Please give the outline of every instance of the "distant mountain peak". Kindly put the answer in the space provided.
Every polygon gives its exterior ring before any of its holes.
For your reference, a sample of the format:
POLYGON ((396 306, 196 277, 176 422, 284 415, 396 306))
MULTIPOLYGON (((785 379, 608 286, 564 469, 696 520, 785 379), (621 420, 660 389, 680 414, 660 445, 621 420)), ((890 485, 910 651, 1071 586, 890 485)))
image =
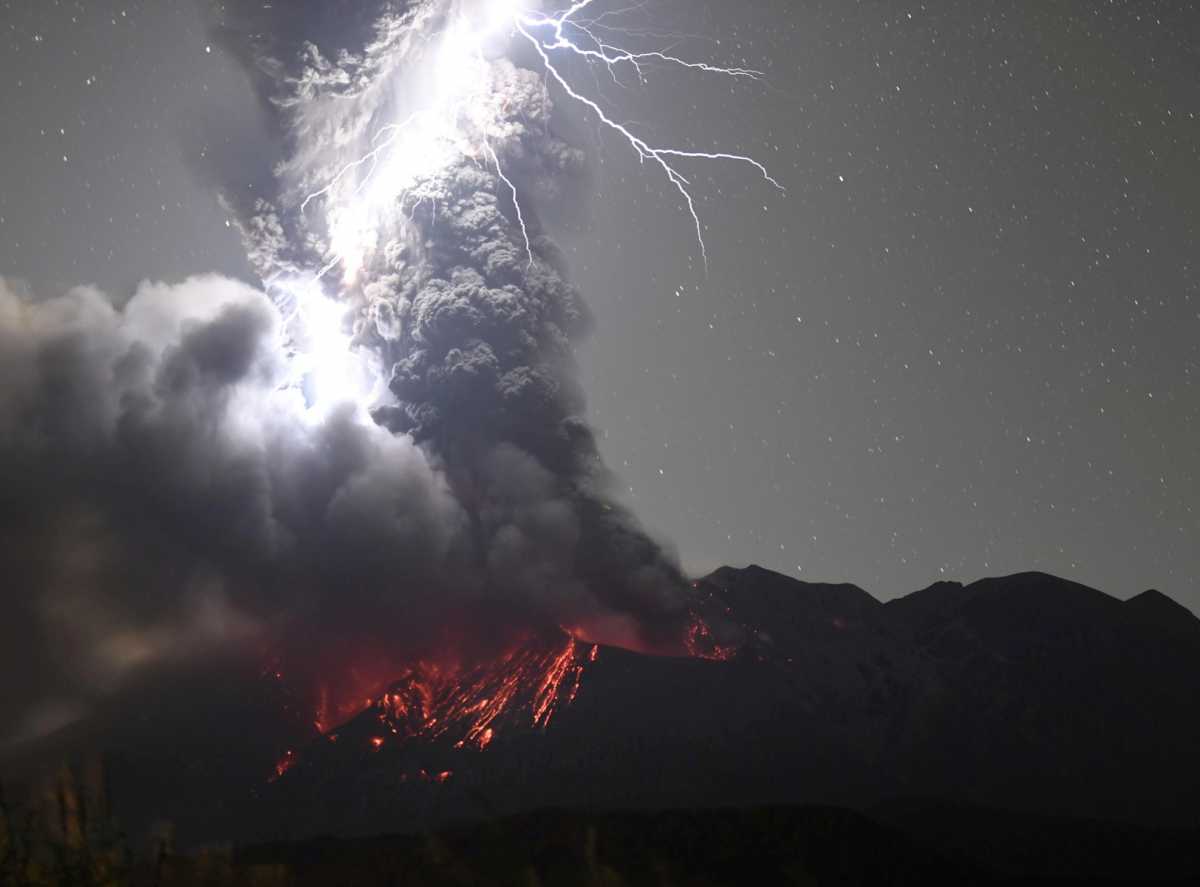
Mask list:
POLYGON ((1197 616, 1190 610, 1167 595, 1155 589, 1149 589, 1125 601, 1125 605, 1143 614, 1163 617, 1173 621, 1200 622, 1197 616))
POLYGON ((729 587, 741 583, 758 586, 765 582, 775 585, 793 587, 796 591, 809 590, 823 590, 843 593, 851 597, 868 599, 872 602, 879 603, 871 594, 855 584, 846 582, 814 582, 803 580, 753 563, 744 567, 722 566, 698 581, 729 587))

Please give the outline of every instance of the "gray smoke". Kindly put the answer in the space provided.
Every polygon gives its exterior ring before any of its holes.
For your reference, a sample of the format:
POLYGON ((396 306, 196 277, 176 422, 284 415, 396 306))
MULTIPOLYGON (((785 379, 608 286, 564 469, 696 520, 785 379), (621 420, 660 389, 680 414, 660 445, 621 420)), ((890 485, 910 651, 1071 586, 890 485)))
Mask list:
MULTIPOLYGON (((90 288, 41 302, 0 282, 0 535, 6 580, 17 595, 1 629, 6 698, 17 734, 35 732, 118 687, 133 671, 186 657, 210 657, 231 643, 268 643, 312 624, 327 624, 331 638, 354 613, 367 619, 396 610, 383 587, 428 588, 467 520, 442 477, 410 440, 352 420, 345 410, 311 426, 278 393, 285 358, 278 335, 279 312, 262 293, 224 278, 198 278, 173 286, 144 284, 122 307, 90 288)), ((408 593, 407 605, 422 606, 420 593, 408 593)))
POLYGON ((127 300, 84 288, 47 300, 0 280, 0 565, 18 596, 0 627, 0 663, 11 725, 0 741, 37 736, 73 719, 143 670, 249 648, 277 657, 293 674, 332 685, 369 667, 386 681, 390 667, 442 644, 480 645, 513 629, 576 625, 602 639, 669 648, 678 641, 685 608, 679 566, 610 495, 611 484, 586 421, 572 348, 589 329, 589 315, 532 210, 581 169, 583 156, 554 135, 553 107, 542 77, 499 56, 488 65, 500 126, 490 145, 517 192, 532 241, 528 253, 508 185, 486 159, 465 155, 415 183, 386 215, 354 279, 325 278, 324 291, 344 304, 355 349, 385 374, 387 392, 366 422, 349 406, 312 419, 291 371, 290 295, 282 282, 324 266, 331 247, 322 214, 301 211, 302 197, 329 181, 393 116, 404 97, 421 93, 421 55, 452 9, 450 3, 297 2, 273 5, 247 1, 219 3, 217 29, 251 69, 285 147, 271 183, 251 199, 228 194, 263 289, 216 277, 142 286, 127 300))
MULTIPOLYGON (((472 558, 489 590, 518 606, 527 603, 559 620, 577 619, 589 610, 627 615, 656 641, 679 627, 683 582, 677 565, 609 495, 610 482, 587 424, 572 349, 589 328, 589 315, 553 243, 539 230, 533 210, 582 169, 583 155, 554 134, 553 106, 543 73, 516 66, 501 55, 490 64, 487 94, 495 105, 489 144, 506 176, 516 187, 527 232, 522 232, 510 187, 486 157, 464 155, 411 186, 386 217, 358 282, 339 294, 355 305, 355 341, 382 358, 395 402, 377 409, 376 419, 395 433, 408 435, 434 457, 471 520, 472 558)), ((280 165, 276 200, 256 206, 244 225, 264 279, 324 264, 327 242, 317 214, 295 211, 303 196, 333 179, 348 160, 366 152, 379 128, 397 119, 397 103, 423 88, 421 73, 432 38, 464 4, 432 1, 375 4, 375 17, 358 10, 326 31, 327 4, 293 6, 275 16, 259 4, 223 4, 225 34, 258 73, 261 88, 292 148, 280 165), (310 41, 316 33, 326 40, 324 48, 310 41)))

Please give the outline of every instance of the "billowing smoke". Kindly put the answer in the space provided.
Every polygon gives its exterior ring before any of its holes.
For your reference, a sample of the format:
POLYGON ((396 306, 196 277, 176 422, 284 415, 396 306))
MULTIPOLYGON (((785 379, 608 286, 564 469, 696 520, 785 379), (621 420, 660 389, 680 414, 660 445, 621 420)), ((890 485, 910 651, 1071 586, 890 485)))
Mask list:
POLYGON ((267 287, 284 304, 298 297, 288 287, 313 268, 326 270, 321 287, 352 307, 347 320, 356 349, 379 361, 388 393, 371 406, 374 421, 413 440, 435 462, 469 521, 458 579, 511 606, 567 623, 625 618, 644 640, 659 641, 680 627, 682 582, 676 565, 608 495, 609 480, 586 422, 572 350, 589 325, 588 314, 553 244, 539 231, 534 209, 582 167, 583 155, 555 135, 545 74, 513 65, 482 22, 513 11, 511 0, 478 0, 474 3, 380 3, 371 17, 361 4, 327 31, 321 24, 331 5, 317 4, 310 28, 296 28, 305 11, 271 12, 258 4, 224 5, 226 35, 252 65, 290 147, 278 167, 277 193, 246 213, 244 230, 267 287), (312 33, 336 40, 324 50, 306 38, 312 33))
POLYGON ((318 0, 278 4, 219 3, 217 27, 252 72, 285 146, 269 187, 225 194, 240 222, 260 288, 210 276, 173 285, 145 284, 128 300, 84 288, 47 300, 0 282, 0 567, 21 596, 0 629, 5 693, 14 730, 0 740, 37 735, 72 719, 139 670, 247 646, 305 679, 332 687, 333 707, 405 660, 443 645, 483 650, 509 632, 561 625, 605 640, 674 649, 687 612, 677 564, 609 494, 610 483, 587 422, 572 349, 589 328, 589 315, 533 210, 581 168, 583 156, 556 136, 546 77, 513 64, 493 45, 472 46, 467 70, 439 55, 462 7, 448 2, 373 3, 318 0), (420 116, 430 97, 463 76, 451 91, 452 127, 420 116))
POLYGON ((184 657, 215 655, 228 643, 269 643, 323 624, 332 637, 352 616, 367 623, 399 612, 389 593, 404 597, 415 613, 468 521, 440 474, 411 440, 357 420, 343 407, 314 422, 302 412, 299 393, 283 386, 289 372, 279 333, 280 313, 260 292, 229 280, 199 277, 177 286, 145 285, 120 308, 95 290, 81 289, 44 302, 0 285, 0 469, 5 493, 0 518, 6 581, 23 592, 3 623, 6 693, 24 733, 66 718, 95 696, 114 690, 131 671, 184 657))

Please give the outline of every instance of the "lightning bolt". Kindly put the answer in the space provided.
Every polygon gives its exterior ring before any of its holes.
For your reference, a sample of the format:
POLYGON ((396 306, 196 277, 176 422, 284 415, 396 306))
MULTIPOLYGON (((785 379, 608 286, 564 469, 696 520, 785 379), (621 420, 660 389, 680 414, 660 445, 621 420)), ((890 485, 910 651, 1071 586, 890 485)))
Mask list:
POLYGON ((682 158, 735 161, 753 166, 772 186, 781 191, 785 190, 760 162, 747 156, 722 152, 702 152, 652 146, 631 131, 627 126, 612 119, 597 103, 574 88, 553 61, 551 53, 556 50, 564 50, 577 56, 602 63, 612 72, 621 64, 631 64, 644 82, 643 62, 654 60, 688 69, 740 78, 758 79, 762 74, 751 69, 722 67, 688 61, 663 52, 634 52, 612 47, 600 40, 584 26, 572 22, 573 17, 592 5, 593 0, 579 0, 558 15, 521 15, 514 18, 514 28, 537 52, 547 73, 571 99, 585 107, 608 129, 623 139, 643 162, 648 161, 659 167, 681 196, 693 221, 704 265, 708 269, 708 255, 701 221, 688 180, 667 158, 682 158), (573 24, 590 39, 595 48, 580 47, 568 36, 567 27, 573 24), (543 28, 550 32, 549 38, 537 37, 535 32, 543 28))
MULTIPOLYGON (((620 63, 627 63, 635 69, 641 82, 646 83, 644 63, 656 61, 672 66, 704 72, 720 74, 736 78, 760 79, 764 74, 756 70, 737 67, 722 67, 700 62, 691 62, 662 51, 633 52, 606 43, 596 36, 594 22, 587 23, 573 19, 574 15, 592 5, 590 0, 575 5, 557 16, 520 16, 517 21, 532 27, 548 27, 553 33, 553 40, 540 40, 542 47, 548 50, 566 50, 580 57, 604 64, 612 72, 620 63), (566 36, 565 29, 569 25, 584 34, 595 47, 591 49, 580 46, 566 36)), ((528 34, 523 35, 528 39, 534 39, 528 34)))
POLYGON ((355 170, 371 162, 371 169, 365 178, 355 189, 356 194, 363 190, 377 167, 380 156, 395 144, 412 123, 429 112, 414 112, 403 123, 386 125, 377 132, 371 142, 376 146, 362 157, 348 163, 337 172, 324 187, 306 196, 299 206, 302 213, 312 201, 325 196, 332 192, 344 177, 355 170))
POLYGON ((503 171, 499 158, 492 147, 489 141, 484 141, 484 149, 493 163, 500 178, 510 190, 520 229, 522 233, 525 248, 528 259, 528 267, 532 269, 533 257, 530 238, 516 187, 503 171))
MULTIPOLYGON (((617 32, 612 26, 600 24, 602 19, 619 14, 622 10, 603 11, 589 22, 580 15, 593 7, 594 0, 577 0, 559 13, 544 13, 525 10, 519 0, 492 0, 489 15, 492 31, 473 31, 465 24, 467 53, 485 71, 486 65, 481 47, 483 40, 504 29, 526 42, 536 53, 548 78, 553 80, 567 97, 591 113, 604 128, 626 143, 642 162, 657 167, 676 190, 691 219, 705 270, 709 267, 708 250, 692 184, 676 164, 682 160, 727 161, 749 166, 781 193, 786 190, 759 161, 749 156, 719 151, 698 151, 651 144, 603 110, 599 103, 572 84, 555 58, 561 54, 603 66, 619 85, 618 71, 631 70, 644 85, 648 66, 661 65, 704 74, 713 74, 736 79, 760 80, 762 73, 745 67, 724 67, 686 59, 667 50, 635 51, 615 46, 596 32, 617 32)), ((441 107, 418 112, 400 123, 386 125, 374 135, 371 151, 345 165, 323 188, 306 196, 301 204, 302 211, 318 198, 332 199, 341 180, 367 165, 369 171, 352 193, 357 196, 363 191, 387 153, 396 149, 407 132, 441 116, 446 129, 433 128, 443 139, 447 131, 461 130, 460 120, 475 96, 463 95, 441 107)), ((530 236, 516 186, 505 173, 499 156, 491 143, 488 122, 483 121, 478 151, 486 157, 510 192, 530 266, 534 262, 530 236)), ((322 277, 341 262, 344 257, 335 254, 317 276, 322 277)))

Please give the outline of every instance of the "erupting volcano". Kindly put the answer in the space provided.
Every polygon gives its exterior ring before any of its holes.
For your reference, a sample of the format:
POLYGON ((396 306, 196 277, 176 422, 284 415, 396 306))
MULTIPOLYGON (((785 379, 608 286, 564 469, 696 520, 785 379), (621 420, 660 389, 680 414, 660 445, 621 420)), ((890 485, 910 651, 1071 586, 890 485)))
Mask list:
MULTIPOLYGON (((372 752, 412 749, 437 749, 437 757, 452 751, 484 752, 498 738, 545 731, 559 713, 573 703, 582 690, 589 668, 601 659, 601 646, 564 629, 521 636, 502 654, 467 663, 448 655, 419 660, 402 667, 383 695, 362 701, 354 717, 327 730, 328 709, 323 709, 312 722, 319 735, 282 753, 270 781, 278 780, 303 761, 312 750, 330 744, 372 752)), ((685 640, 686 657, 727 662, 737 654, 737 647, 717 644, 707 623, 697 613, 692 617, 685 640)), ((454 771, 442 770, 438 782, 447 780, 454 771)), ((423 766, 415 773, 430 773, 423 766)))
MULTIPOLYGON (((346 20, 307 29, 283 12, 251 2, 222 4, 219 19, 226 43, 249 62, 256 83, 287 138, 284 155, 251 201, 240 191, 225 192, 256 270, 281 317, 280 334, 292 354, 283 387, 303 402, 302 419, 318 438, 331 423, 348 426, 367 465, 324 505, 319 498, 301 517, 325 511, 341 523, 332 541, 348 557, 320 565, 302 617, 282 624, 274 656, 297 698, 314 701, 316 731, 326 733, 367 705, 380 717, 382 747, 399 737, 481 748, 518 722, 540 728, 578 692, 583 669, 578 636, 637 650, 723 659, 732 655, 695 611, 680 566, 618 500, 588 424, 573 351, 591 322, 559 251, 541 226, 537 206, 566 199, 587 155, 560 135, 564 113, 581 115, 670 184, 696 231, 698 254, 708 263, 695 188, 681 166, 707 162, 742 169, 782 191, 761 163, 745 155, 652 145, 576 84, 576 66, 598 66, 642 81, 658 66, 695 76, 755 81, 759 75, 748 68, 695 63, 660 49, 631 52, 598 37, 614 14, 589 0, 568 5, 520 0, 417 0, 368 4, 346 20), (413 472, 388 450, 404 451, 429 474, 413 484, 413 472), (538 628, 547 625, 585 625, 588 630, 550 637, 538 628)), ((293 768, 295 751, 277 769, 293 768)))
POLYGON ((952 860, 972 856, 959 805, 979 808, 987 854, 1107 875, 1124 827, 1194 831, 1126 836, 1137 875, 1175 842, 1189 883, 1200 883, 1200 622, 1184 605, 1198 598, 1200 307, 1194 82, 1200 3, 913 4, 713 0, 0 0, 4 161, 0 174, 0 883, 188 884, 555 883, 936 883, 904 865, 892 833, 849 826, 919 821, 952 860), (1107 819, 1064 852, 1048 820, 1107 819))
MULTIPOLYGON (((573 702, 579 691, 586 664, 597 660, 599 647, 576 639, 563 631, 556 636, 527 637, 493 660, 466 666, 456 661, 422 660, 404 668, 381 697, 368 701, 364 711, 349 724, 340 726, 322 737, 326 742, 341 742, 345 733, 360 739, 363 730, 376 732, 365 743, 373 750, 417 740, 428 743, 447 743, 456 749, 484 750, 502 731, 547 727, 558 709, 573 702)), ((297 762, 297 752, 289 749, 276 766, 276 776, 281 776, 297 762)), ((314 722, 320 731, 320 719, 314 722)))
MULTIPOLYGON (((274 749, 268 796, 322 798, 309 782, 340 779, 351 763, 381 783, 455 783, 466 759, 476 771, 569 720, 600 669, 599 691, 632 660, 670 671, 734 664, 740 629, 714 601, 689 587, 674 552, 645 531, 617 491, 588 421, 575 353, 592 318, 538 212, 577 199, 589 152, 566 136, 584 122, 598 131, 596 150, 629 151, 679 205, 698 260, 707 267, 702 194, 693 166, 744 173, 766 191, 783 190, 762 164, 747 155, 654 142, 593 92, 592 67, 645 87, 659 67, 690 77, 754 83, 757 71, 686 60, 635 27, 626 36, 641 48, 618 48, 620 11, 589 0, 392 0, 340 5, 232 0, 214 4, 215 34, 245 66, 278 135, 278 156, 258 169, 218 170, 222 197, 260 286, 199 277, 177 287, 146 285, 124 303, 87 289, 39 303, 0 289, 0 342, 18 367, 62 363, 56 374, 22 373, 0 404, 34 432, 0 438, 0 462, 16 477, 58 476, 62 464, 79 466, 67 483, 29 491, 18 512, 53 549, 29 569, 62 597, 38 613, 101 680, 60 692, 100 701, 129 674, 155 674, 156 665, 200 672, 213 660, 256 658, 279 709, 246 743, 274 749)), ((257 698, 261 683, 248 676, 231 681, 233 697, 257 698)))

